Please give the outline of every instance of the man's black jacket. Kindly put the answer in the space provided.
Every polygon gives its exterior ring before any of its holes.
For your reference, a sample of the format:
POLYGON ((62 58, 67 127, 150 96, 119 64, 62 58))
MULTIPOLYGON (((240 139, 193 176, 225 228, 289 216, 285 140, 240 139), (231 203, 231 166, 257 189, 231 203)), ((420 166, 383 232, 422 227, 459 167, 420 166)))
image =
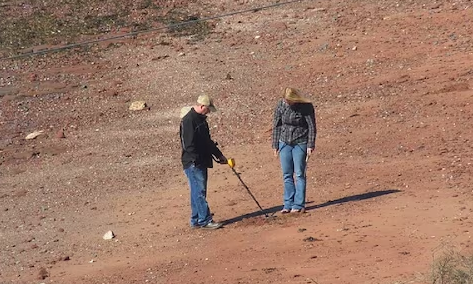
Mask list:
POLYGON ((222 153, 211 139, 208 124, 206 120, 206 116, 198 113, 192 108, 182 119, 180 127, 180 137, 182 149, 182 163, 184 170, 193 164, 196 166, 200 167, 213 168, 212 155, 219 159, 222 155, 222 153))

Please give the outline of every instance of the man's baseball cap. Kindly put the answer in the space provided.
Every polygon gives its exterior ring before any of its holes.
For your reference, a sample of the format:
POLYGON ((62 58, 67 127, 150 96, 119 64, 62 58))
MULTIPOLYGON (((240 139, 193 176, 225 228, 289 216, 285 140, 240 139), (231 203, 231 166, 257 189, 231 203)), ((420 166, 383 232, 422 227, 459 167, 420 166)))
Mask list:
POLYGON ((213 112, 217 111, 213 103, 213 99, 212 99, 207 95, 200 95, 197 100, 197 103, 201 105, 207 106, 211 112, 213 112))

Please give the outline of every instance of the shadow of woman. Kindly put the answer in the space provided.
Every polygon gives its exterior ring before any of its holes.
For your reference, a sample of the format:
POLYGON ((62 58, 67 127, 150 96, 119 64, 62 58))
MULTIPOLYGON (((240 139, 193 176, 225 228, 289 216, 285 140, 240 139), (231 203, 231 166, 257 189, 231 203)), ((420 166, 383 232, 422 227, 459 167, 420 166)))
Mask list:
MULTIPOLYGON (((306 212, 312 210, 328 206, 350 202, 359 201, 373 198, 385 195, 401 192, 401 190, 395 189, 388 189, 386 190, 368 192, 360 194, 349 196, 334 200, 330 200, 324 203, 310 206, 306 207, 306 212)), ((229 219, 222 221, 223 224, 226 225, 238 222, 244 219, 261 216, 265 216, 266 214, 271 217, 275 215, 278 211, 282 210, 282 205, 275 206, 266 209, 249 213, 242 215, 229 219)))

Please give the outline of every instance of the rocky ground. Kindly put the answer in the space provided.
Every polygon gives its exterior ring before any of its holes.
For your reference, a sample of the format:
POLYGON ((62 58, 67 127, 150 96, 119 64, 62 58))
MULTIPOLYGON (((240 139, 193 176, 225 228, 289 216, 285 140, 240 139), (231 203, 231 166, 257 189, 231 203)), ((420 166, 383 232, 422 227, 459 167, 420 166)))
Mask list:
MULTIPOLYGON (((5 59, 13 55, 69 44, 71 39, 45 33, 13 46, 4 43, 16 35, 2 30, 0 74, 0 283, 283 283, 433 283, 431 265, 448 250, 472 256, 473 170, 473 81, 473 9, 471 1, 303 1, 217 18, 184 28, 162 29, 163 25, 271 5, 270 1, 209 1, 177 1, 167 5, 151 1, 133 2, 135 6, 106 5, 80 13, 110 20, 124 10, 128 11, 122 28, 93 28, 86 32, 110 36, 152 27, 156 31, 38 56, 5 59), (210 171, 209 201, 216 220, 226 222, 225 228, 213 232, 189 229, 189 206, 187 182, 180 166, 179 108, 192 104, 200 93, 212 94, 220 111, 209 116, 212 135, 227 157, 236 158, 236 169, 263 207, 276 218, 265 218, 229 167, 218 165, 210 171), (282 186, 279 162, 272 154, 270 143, 272 110, 287 85, 304 90, 316 106, 318 131, 316 152, 308 167, 307 213, 281 216, 282 186), (147 108, 139 111, 128 110, 133 101, 146 101, 147 108), (111 241, 101 238, 110 229, 117 235, 111 241), (42 131, 35 139, 24 139, 34 131, 42 131)), ((1 1, 0 6, 3 21, 19 33, 20 25, 9 20, 53 8, 47 0, 42 7, 13 1, 1 1)), ((54 19, 68 23, 77 11, 62 2, 54 7, 54 19)), ((79 29, 72 39, 89 40, 98 38, 79 29)))

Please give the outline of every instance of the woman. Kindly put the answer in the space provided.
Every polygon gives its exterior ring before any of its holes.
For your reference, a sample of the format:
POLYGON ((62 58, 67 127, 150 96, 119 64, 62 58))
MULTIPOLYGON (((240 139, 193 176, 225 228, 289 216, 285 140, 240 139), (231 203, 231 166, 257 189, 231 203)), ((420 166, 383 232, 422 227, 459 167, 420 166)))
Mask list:
POLYGON ((308 156, 313 152, 315 147, 316 129, 315 113, 313 105, 306 99, 302 96, 298 90, 291 88, 286 88, 283 97, 278 103, 274 113, 273 123, 272 144, 275 156, 279 154, 283 174, 284 188, 284 205, 281 213, 296 212, 305 213, 306 186, 306 168, 308 156), (296 178, 294 182, 294 174, 296 178))

